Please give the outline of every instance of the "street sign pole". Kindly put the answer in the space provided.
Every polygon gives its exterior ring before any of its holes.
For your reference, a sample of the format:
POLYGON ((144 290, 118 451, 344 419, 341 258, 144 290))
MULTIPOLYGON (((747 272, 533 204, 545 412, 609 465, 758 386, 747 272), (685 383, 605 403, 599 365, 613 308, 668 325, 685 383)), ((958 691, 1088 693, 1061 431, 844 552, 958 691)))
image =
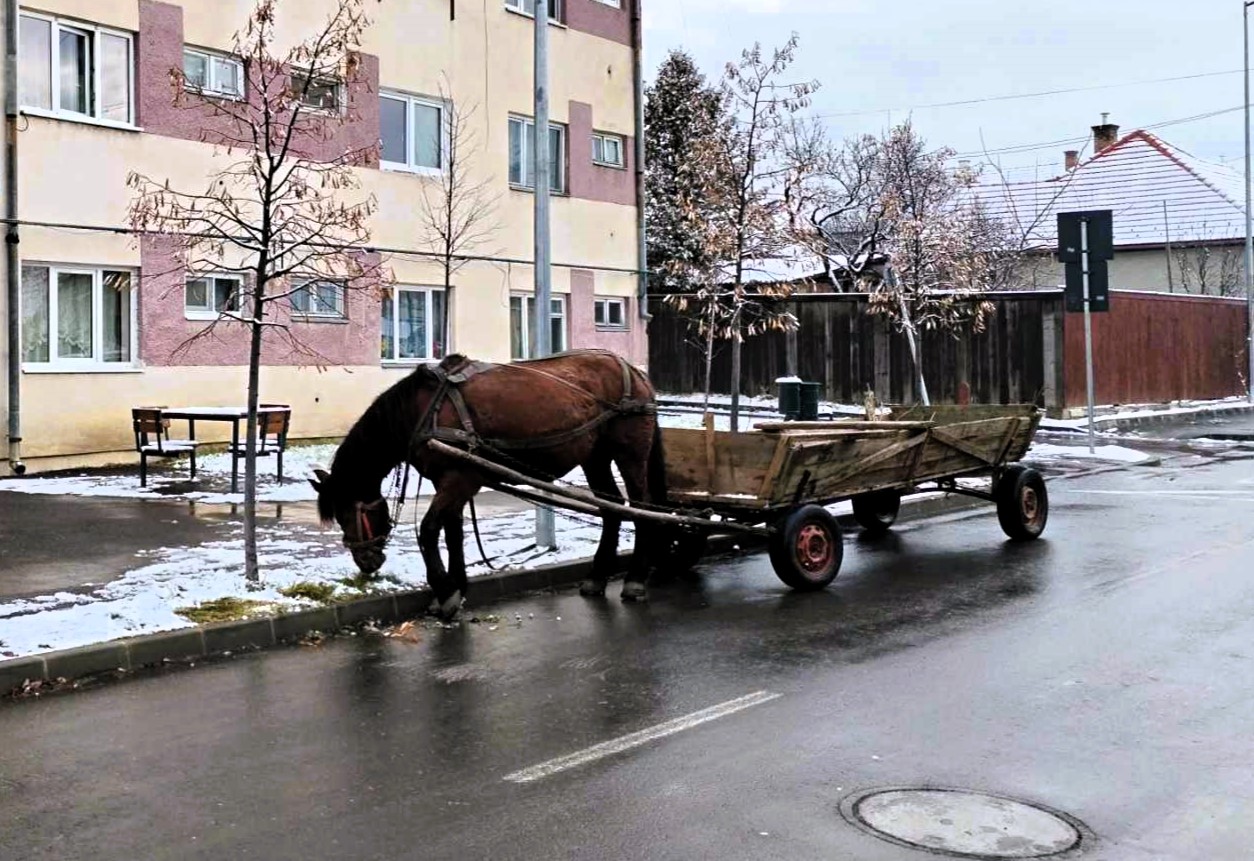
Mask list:
POLYGON ((1080 223, 1081 237, 1081 259, 1083 286, 1083 302, 1085 345, 1088 426, 1088 437, 1090 454, 1095 453, 1095 441, 1094 418, 1095 411, 1094 372, 1092 340, 1089 243, 1089 222, 1083 219, 1080 223))
MULTIPOLYGON (((548 59, 548 0, 534 0, 534 162, 533 167, 534 189, 534 316, 532 323, 532 341, 535 346, 534 357, 541 358, 551 354, 551 257, 549 124, 548 59)), ((555 518, 553 509, 541 506, 536 508, 535 542, 538 549, 556 549, 555 518)))

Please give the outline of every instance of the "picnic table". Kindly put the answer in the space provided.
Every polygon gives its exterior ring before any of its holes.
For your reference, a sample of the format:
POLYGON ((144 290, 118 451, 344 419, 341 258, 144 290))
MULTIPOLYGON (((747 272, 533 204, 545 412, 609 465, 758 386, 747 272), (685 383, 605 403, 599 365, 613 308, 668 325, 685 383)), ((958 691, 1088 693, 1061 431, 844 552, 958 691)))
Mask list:
MULTIPOLYGON (((229 422, 232 426, 231 446, 230 450, 232 458, 231 481, 231 493, 238 493, 238 464, 241 455, 240 436, 241 422, 246 422, 248 413, 247 406, 188 406, 173 408, 163 408, 161 412, 165 418, 188 420, 188 439, 194 442, 196 422, 229 422)), ((258 414, 290 412, 290 405, 265 405, 258 408, 258 414)))

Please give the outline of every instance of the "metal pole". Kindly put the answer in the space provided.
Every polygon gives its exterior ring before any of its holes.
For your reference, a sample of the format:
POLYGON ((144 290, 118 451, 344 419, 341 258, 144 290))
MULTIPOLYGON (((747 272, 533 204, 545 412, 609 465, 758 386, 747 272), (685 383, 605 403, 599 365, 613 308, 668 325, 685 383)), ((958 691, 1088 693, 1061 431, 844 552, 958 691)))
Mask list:
POLYGON ((1083 293, 1086 373, 1088 418, 1088 434, 1089 448, 1091 455, 1095 450, 1095 432, 1094 425, 1095 403, 1094 365, 1093 360, 1089 269, 1090 265, 1088 232, 1090 223, 1086 220, 1080 222, 1081 234, 1082 273, 1083 293))
POLYGON ((1250 113, 1250 58, 1249 9, 1254 2, 1243 2, 1244 63, 1245 172, 1246 243, 1245 248, 1245 272, 1247 307, 1247 387, 1249 403, 1254 404, 1254 230, 1251 225, 1254 214, 1252 205, 1251 142, 1250 113))
POLYGON ((21 458, 21 335, 19 306, 20 282, 18 188, 18 103, 17 46, 18 0, 6 0, 4 7, 4 63, 5 109, 4 180, 5 214, 7 221, 5 232, 5 272, 7 291, 8 457, 10 472, 21 476, 26 470, 21 458))
MULTIPOLYGON (((551 355, 551 233, 549 128, 548 55, 548 0, 534 0, 534 144, 533 148, 534 210, 535 309, 532 324, 532 338, 535 358, 551 355)), ((536 544, 538 548, 556 548, 554 510, 542 506, 536 508, 536 544)))

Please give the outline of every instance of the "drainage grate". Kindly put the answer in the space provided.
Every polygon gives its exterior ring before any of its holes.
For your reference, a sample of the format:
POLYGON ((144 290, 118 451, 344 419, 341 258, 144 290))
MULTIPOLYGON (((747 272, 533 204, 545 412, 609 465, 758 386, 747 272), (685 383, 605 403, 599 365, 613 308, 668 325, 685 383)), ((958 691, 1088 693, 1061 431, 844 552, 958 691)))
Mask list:
POLYGON ((963 858, 988 859, 1028 859, 1053 857, 1077 848, 1085 833, 1084 826, 1075 818, 1039 805, 1004 797, 964 790, 943 788, 890 788, 858 793, 847 798, 841 805, 841 812, 852 824, 880 838, 902 846, 963 858))

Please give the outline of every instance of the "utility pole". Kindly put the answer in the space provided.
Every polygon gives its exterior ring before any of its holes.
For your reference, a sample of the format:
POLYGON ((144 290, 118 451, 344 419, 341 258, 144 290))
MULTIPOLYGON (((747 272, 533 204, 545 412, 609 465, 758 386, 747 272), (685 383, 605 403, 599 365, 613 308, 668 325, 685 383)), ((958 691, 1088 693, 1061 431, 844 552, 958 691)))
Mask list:
MULTIPOLYGON (((534 316, 531 327, 535 358, 551 355, 551 233, 549 128, 548 55, 548 0, 534 0, 534 143, 533 147, 534 209, 534 316)), ((556 549, 554 511, 550 508, 536 507, 536 548, 556 549)))

